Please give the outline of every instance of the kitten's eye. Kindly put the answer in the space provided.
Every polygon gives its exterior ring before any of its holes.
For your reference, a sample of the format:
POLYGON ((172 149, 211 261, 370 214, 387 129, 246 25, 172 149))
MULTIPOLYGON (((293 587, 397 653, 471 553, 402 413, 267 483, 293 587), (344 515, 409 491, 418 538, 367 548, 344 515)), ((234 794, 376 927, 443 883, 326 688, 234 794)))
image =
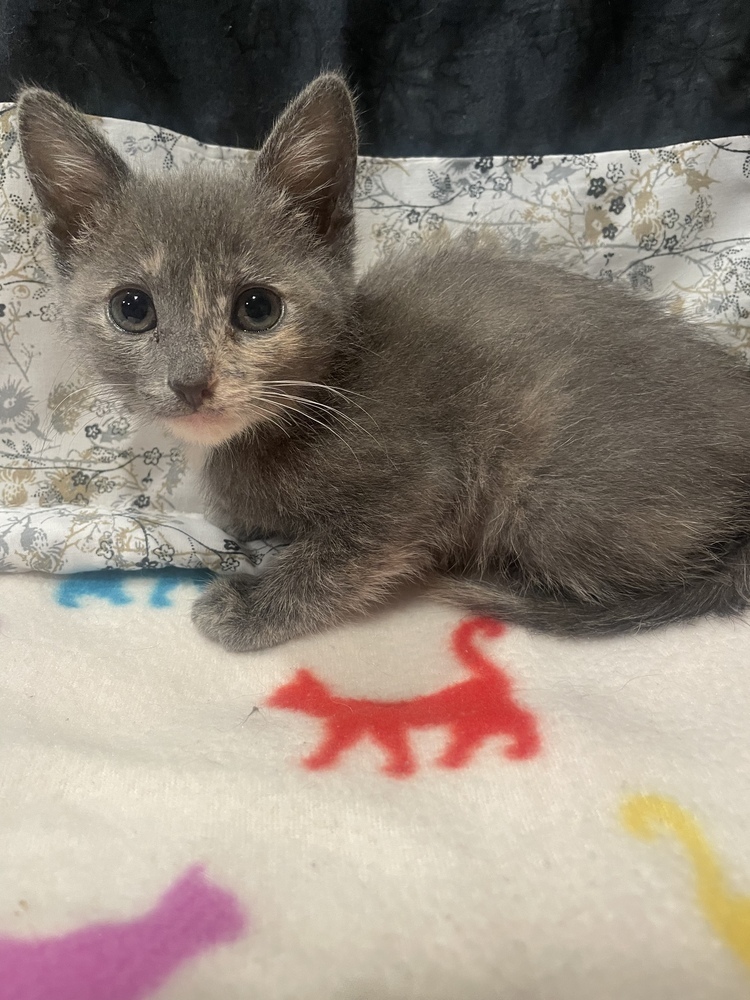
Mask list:
POLYGON ((278 295, 266 288, 260 287, 251 287, 240 293, 236 300, 233 308, 232 319, 233 324, 240 329, 247 332, 261 332, 270 330, 278 323, 282 315, 283 307, 282 302, 278 295))
POLYGON ((129 333, 145 333, 155 328, 157 319, 153 301, 147 293, 139 289, 132 288, 123 290, 115 294, 110 300, 109 309, 111 320, 122 330, 129 333))

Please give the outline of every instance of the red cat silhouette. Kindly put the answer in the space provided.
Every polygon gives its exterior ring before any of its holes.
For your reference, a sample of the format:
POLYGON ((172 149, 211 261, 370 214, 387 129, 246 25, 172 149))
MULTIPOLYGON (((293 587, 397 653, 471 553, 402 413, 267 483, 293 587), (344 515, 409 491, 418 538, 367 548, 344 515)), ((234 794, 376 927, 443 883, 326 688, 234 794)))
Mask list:
POLYGON ((453 633, 451 644, 455 656, 474 676, 437 692, 401 701, 384 701, 339 697, 308 670, 300 669, 292 681, 278 689, 267 702, 270 706, 298 711, 324 720, 326 737, 316 751, 302 762, 310 769, 326 768, 335 764, 342 753, 366 736, 370 736, 388 755, 383 771, 393 777, 405 777, 415 772, 416 764, 408 738, 408 729, 443 726, 450 728, 450 743, 436 762, 445 767, 456 768, 464 766, 479 747, 491 736, 511 736, 513 741, 504 748, 505 757, 522 760, 533 756, 540 750, 540 739, 535 718, 531 712, 518 705, 513 698, 511 682, 504 673, 475 647, 477 637, 495 638, 505 633, 505 626, 491 619, 475 618, 460 623, 453 633))

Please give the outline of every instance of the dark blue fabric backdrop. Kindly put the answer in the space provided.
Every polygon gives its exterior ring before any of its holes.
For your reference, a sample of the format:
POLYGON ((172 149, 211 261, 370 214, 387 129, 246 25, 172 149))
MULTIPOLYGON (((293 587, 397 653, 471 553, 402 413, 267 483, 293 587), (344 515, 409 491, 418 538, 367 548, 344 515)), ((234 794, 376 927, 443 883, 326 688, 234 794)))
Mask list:
POLYGON ((0 100, 11 97, 20 79, 54 88, 89 112, 157 122, 210 142, 256 146, 287 99, 323 67, 343 67, 360 94, 365 153, 381 155, 474 155, 482 153, 577 151, 652 145, 750 131, 750 2, 746 0, 348 0, 186 0, 0 0, 0 100))

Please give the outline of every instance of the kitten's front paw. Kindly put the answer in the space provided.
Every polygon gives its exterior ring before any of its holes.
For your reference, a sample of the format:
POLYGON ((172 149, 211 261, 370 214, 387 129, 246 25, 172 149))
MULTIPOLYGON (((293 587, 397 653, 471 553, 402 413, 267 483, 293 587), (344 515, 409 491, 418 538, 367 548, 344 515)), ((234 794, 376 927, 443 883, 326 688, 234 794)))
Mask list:
POLYGON ((240 575, 229 577, 220 577, 211 582, 202 595, 193 605, 192 614, 193 623, 203 635, 232 651, 243 652, 261 649, 282 641, 283 636, 275 640, 268 636, 267 631, 257 619, 254 596, 259 580, 253 576, 240 575))

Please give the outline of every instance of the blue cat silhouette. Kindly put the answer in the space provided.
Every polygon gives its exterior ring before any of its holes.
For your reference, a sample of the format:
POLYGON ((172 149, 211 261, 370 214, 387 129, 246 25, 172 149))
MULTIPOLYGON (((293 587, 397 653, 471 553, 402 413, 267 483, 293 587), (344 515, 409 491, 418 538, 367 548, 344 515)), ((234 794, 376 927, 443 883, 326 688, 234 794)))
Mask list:
POLYGON ((80 608, 90 597, 108 601, 111 605, 118 606, 133 603, 134 598, 126 586, 128 581, 145 578, 153 582, 148 595, 148 605, 154 608, 172 607, 172 593, 179 585, 188 584, 200 588, 204 587, 213 574, 206 570, 162 569, 164 570, 120 571, 106 570, 73 574, 63 577, 57 586, 56 600, 61 607, 80 608))

